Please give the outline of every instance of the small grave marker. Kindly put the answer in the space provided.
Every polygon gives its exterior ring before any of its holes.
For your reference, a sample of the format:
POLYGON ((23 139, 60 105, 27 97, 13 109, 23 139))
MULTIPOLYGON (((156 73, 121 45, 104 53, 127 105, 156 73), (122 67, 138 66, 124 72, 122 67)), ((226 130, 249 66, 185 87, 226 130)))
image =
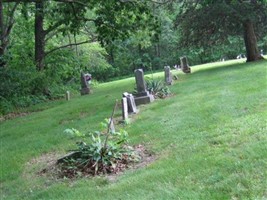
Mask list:
POLYGON ((81 92, 80 90, 81 94, 82 95, 86 95, 90 93, 90 89, 88 83, 86 75, 82 72, 81 73, 81 92))
POLYGON ((166 66, 164 67, 165 77, 165 82, 167 85, 171 85, 172 83, 172 74, 170 70, 170 66, 166 66))
POLYGON ((110 123, 110 131, 111 133, 115 133, 115 127, 113 119, 112 121, 110 117, 108 123, 110 123))
POLYGON ((122 94, 124 95, 122 96, 127 98, 128 109, 128 113, 131 113, 136 114, 138 112, 137 109, 133 95, 127 92, 125 92, 122 94))
POLYGON ((180 60, 181 64, 181 68, 184 73, 191 73, 191 68, 189 67, 187 57, 183 56, 185 57, 181 57, 180 60))
POLYGON ((66 91, 66 100, 69 101, 70 99, 70 91, 66 91))
POLYGON ((128 108, 127 99, 128 98, 124 97, 122 99, 122 116, 123 120, 127 120, 128 118, 128 108))

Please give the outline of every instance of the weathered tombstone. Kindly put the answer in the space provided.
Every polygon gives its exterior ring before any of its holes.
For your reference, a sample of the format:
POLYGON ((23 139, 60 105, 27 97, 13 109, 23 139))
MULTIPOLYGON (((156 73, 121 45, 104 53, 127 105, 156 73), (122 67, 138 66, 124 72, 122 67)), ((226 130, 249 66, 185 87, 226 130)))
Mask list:
POLYGON ((164 68, 165 76, 165 82, 167 85, 171 85, 172 83, 172 74, 170 70, 170 67, 169 66, 165 66, 164 68))
POLYGON ((181 64, 181 68, 184 73, 191 73, 191 68, 189 67, 187 57, 183 56, 185 57, 181 57, 180 60, 181 64))
POLYGON ((131 113, 136 114, 138 112, 135 102, 133 95, 127 92, 125 92, 122 94, 124 95, 122 96, 127 98, 128 109, 128 113, 131 113))
POLYGON ((137 94, 136 94, 134 99, 136 104, 137 105, 150 103, 150 102, 154 101, 154 97, 148 92, 146 88, 146 84, 144 78, 144 74, 142 69, 136 69, 135 72, 135 77, 137 89, 137 94))
POLYGON ((85 74, 82 72, 81 73, 81 92, 80 90, 81 94, 81 95, 85 95, 90 93, 90 89, 87 81, 86 78, 85 74))
POLYGON ((110 117, 108 122, 110 123, 110 131, 111 133, 115 133, 115 128, 113 120, 111 120, 110 117))
POLYGON ((70 99, 70 92, 68 91, 66 91, 66 100, 69 101, 70 99))
POLYGON ((128 118, 128 109, 127 98, 125 97, 123 97, 121 102, 122 104, 122 116, 123 120, 127 120, 128 118))
POLYGON ((178 75, 174 75, 173 78, 175 80, 179 80, 179 79, 178 75))
POLYGON ((144 93, 144 95, 146 95, 148 91, 146 89, 146 84, 144 78, 144 73, 142 69, 136 69, 135 72, 135 77, 137 89, 137 91, 139 94, 144 93))

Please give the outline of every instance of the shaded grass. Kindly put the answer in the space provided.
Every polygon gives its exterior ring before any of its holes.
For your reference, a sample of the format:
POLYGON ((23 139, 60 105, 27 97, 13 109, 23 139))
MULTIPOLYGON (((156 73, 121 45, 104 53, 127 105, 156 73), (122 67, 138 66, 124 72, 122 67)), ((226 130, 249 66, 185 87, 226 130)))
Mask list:
MULTIPOLYGON (((55 106, 49 106, 46 110, 23 117, 0 123, 1 157, 1 198, 6 199, 169 199, 261 199, 267 198, 267 163, 266 94, 267 62, 244 63, 243 61, 229 61, 222 63, 214 63, 192 67, 192 74, 183 74, 173 71, 180 79, 170 89, 175 95, 164 100, 158 100, 152 104, 140 107, 140 113, 135 117, 135 121, 127 127, 132 144, 142 143, 158 156, 157 160, 147 167, 134 171, 130 171, 119 177, 116 182, 110 182, 104 177, 88 179, 81 179, 73 182, 67 181, 53 181, 30 174, 30 178, 26 178, 24 174, 26 162, 45 153, 54 151, 61 152, 72 147, 74 142, 64 136, 63 130, 72 127, 84 131, 97 129, 100 122, 109 116, 115 99, 120 99, 123 91, 132 91, 134 87, 134 79, 130 78, 99 85, 95 90, 93 95, 74 98, 70 102, 62 101, 57 102, 55 106)), ((163 73, 156 73, 153 77, 162 77, 163 73)), ((120 114, 118 109, 116 116, 120 114)))

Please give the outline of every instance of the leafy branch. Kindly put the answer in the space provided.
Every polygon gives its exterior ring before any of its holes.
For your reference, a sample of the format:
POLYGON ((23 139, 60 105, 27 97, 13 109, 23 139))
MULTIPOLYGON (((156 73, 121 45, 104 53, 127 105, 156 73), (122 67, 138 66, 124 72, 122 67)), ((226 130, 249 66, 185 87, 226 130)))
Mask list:
POLYGON ((57 47, 45 53, 45 57, 46 56, 49 54, 51 54, 51 53, 60 49, 72 46, 76 46, 88 43, 90 42, 90 40, 86 40, 86 41, 76 43, 72 43, 57 47))

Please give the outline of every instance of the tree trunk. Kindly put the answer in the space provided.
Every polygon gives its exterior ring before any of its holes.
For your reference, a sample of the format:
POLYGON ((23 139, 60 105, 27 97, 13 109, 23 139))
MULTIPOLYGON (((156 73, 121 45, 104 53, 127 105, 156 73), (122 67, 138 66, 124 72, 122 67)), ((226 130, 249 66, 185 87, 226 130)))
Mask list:
POLYGON ((115 62, 114 53, 114 46, 111 42, 111 44, 109 44, 107 48, 108 48, 108 59, 109 65, 110 63, 113 67, 115 62))
POLYGON ((15 11, 19 3, 20 2, 16 2, 10 9, 7 9, 5 18, 4 15, 4 8, 2 0, 0 0, 0 42, 1 40, 0 49, 0 67, 4 67, 6 66, 6 62, 4 58, 5 52, 7 47, 9 43, 9 36, 13 27, 14 21, 14 19, 13 21, 15 11))
POLYGON ((1 0, 0 3, 0 42, 1 40, 0 49, 0 67, 5 67, 4 55, 6 47, 5 34, 4 22, 3 9, 3 5, 1 0))
POLYGON ((143 66, 144 61, 143 52, 141 44, 138 44, 138 50, 139 58, 141 58, 141 63, 138 64, 138 68, 142 68, 144 71, 143 67, 144 69, 144 64, 143 66))
POLYGON ((45 49, 45 35, 46 35, 43 27, 44 15, 44 3, 42 0, 36 2, 35 21, 35 57, 36 67, 38 71, 42 71, 44 68, 45 49))
POLYGON ((259 60, 264 58, 261 56, 257 46, 257 41, 252 21, 248 20, 247 19, 244 23, 243 21, 244 33, 244 39, 246 50, 247 58, 247 62, 259 60))
POLYGON ((160 47, 159 43, 157 43, 154 45, 155 53, 156 57, 161 57, 160 47))

